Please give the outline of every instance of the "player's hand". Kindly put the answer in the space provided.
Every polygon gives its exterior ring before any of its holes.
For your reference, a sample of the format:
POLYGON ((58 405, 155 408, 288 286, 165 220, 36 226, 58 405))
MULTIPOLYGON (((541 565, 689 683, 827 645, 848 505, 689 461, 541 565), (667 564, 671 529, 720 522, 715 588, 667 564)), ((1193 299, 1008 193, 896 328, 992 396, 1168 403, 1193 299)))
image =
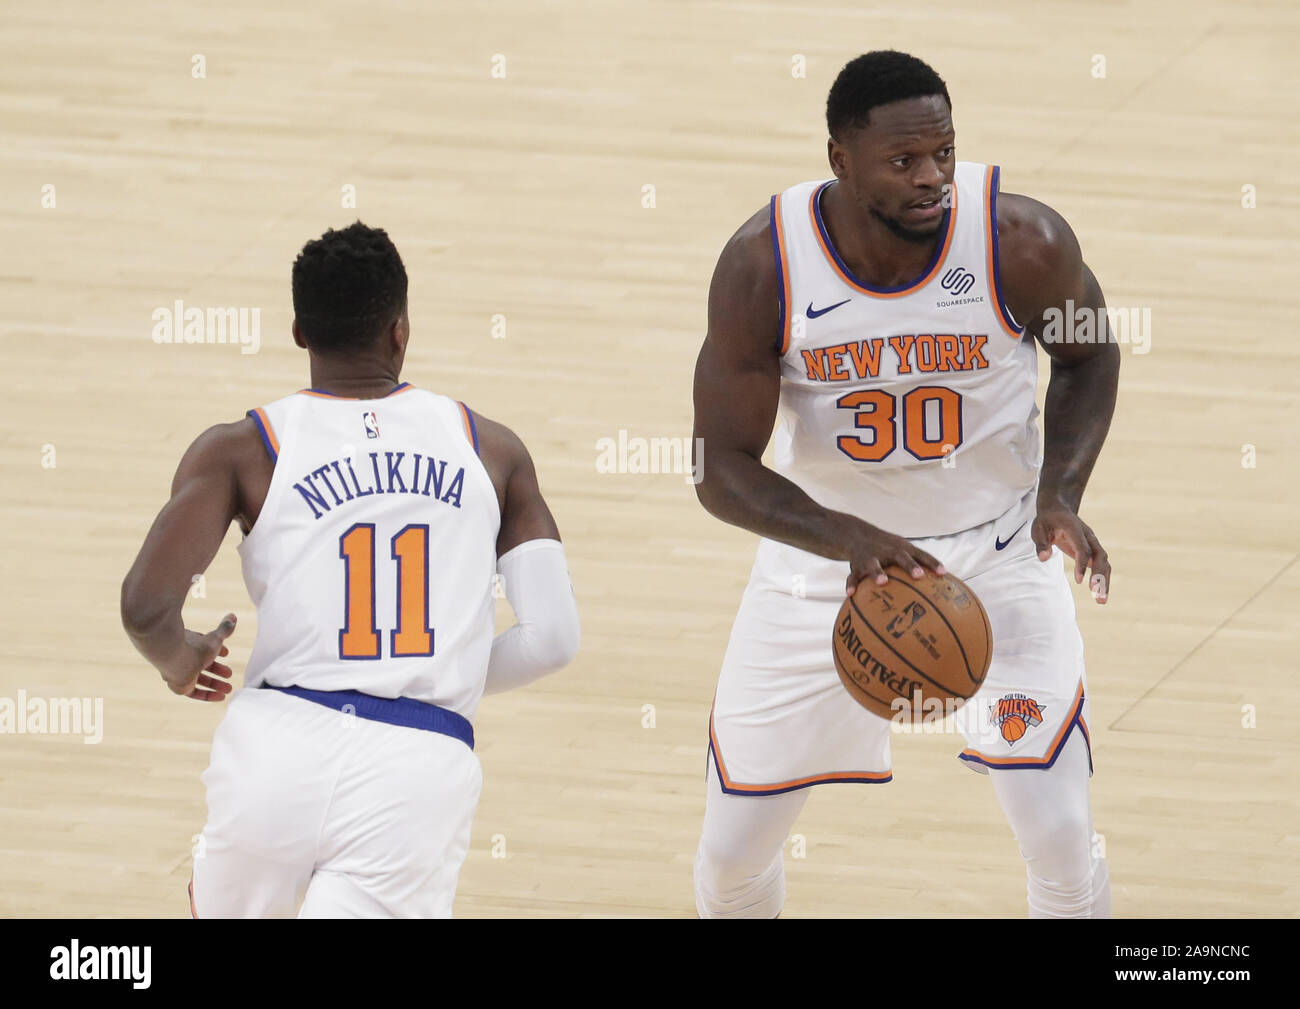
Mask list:
POLYGON ((846 594, 852 596, 860 582, 872 578, 877 585, 884 585, 889 580, 883 569, 890 564, 897 564, 916 578, 922 577, 924 568, 928 568, 941 575, 947 573, 943 564, 933 556, 917 548, 907 540, 865 523, 859 523, 850 546, 850 572, 846 585, 846 594))
POLYGON ((232 668, 216 660, 230 653, 224 642, 233 632, 237 621, 235 614, 229 613, 215 629, 205 634, 186 629, 184 644, 177 658, 175 667, 163 672, 163 678, 174 693, 203 701, 223 701, 233 688, 229 680, 232 675, 232 668))
POLYGON ((1106 604, 1111 578, 1111 567, 1106 552, 1093 532, 1068 505, 1061 501, 1039 502, 1036 518, 1031 527, 1031 535, 1041 561, 1048 561, 1052 555, 1051 548, 1054 544, 1075 561, 1074 577, 1077 583, 1081 583, 1090 567, 1092 573, 1088 583, 1095 600, 1100 604, 1106 604))

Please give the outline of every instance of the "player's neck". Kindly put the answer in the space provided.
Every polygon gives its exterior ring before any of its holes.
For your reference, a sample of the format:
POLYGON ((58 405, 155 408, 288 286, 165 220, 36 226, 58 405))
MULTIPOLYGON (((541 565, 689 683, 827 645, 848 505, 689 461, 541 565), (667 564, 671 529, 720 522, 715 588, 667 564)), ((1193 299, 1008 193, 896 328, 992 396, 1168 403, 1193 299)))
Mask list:
POLYGON ((822 218, 835 250, 854 276, 872 285, 883 287, 896 287, 916 280, 930 263, 942 234, 920 241, 908 240, 897 235, 875 215, 852 202, 843 186, 837 183, 830 186, 821 195, 822 218))
POLYGON ((400 383, 400 367, 388 363, 348 361, 338 362, 312 356, 310 369, 311 389, 342 397, 361 399, 381 398, 391 393, 400 383))

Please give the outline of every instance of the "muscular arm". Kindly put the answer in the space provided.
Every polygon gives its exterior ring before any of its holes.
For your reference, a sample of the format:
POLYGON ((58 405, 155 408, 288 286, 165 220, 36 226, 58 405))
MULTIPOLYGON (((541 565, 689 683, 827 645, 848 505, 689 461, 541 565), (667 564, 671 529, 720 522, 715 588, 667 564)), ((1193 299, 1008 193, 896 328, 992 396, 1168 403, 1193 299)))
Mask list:
POLYGON ((580 627, 574 594, 557 525, 541 493, 532 459, 519 437, 507 427, 475 414, 480 443, 480 454, 496 488, 501 509, 501 523, 497 541, 498 567, 506 597, 515 613, 516 623, 493 639, 484 693, 497 693, 529 683, 572 662, 580 643, 580 627))
POLYGON ((1045 350, 1052 364, 1044 411, 1044 448, 1034 539, 1044 558, 1054 542, 1074 558, 1076 581, 1081 581, 1087 568, 1093 569, 1093 589, 1102 578, 1098 600, 1104 603, 1110 582, 1108 557, 1093 533, 1077 516, 1085 489, 1108 432, 1116 401, 1120 357, 1118 347, 1109 337, 1103 294, 1095 277, 1084 262, 1077 239, 1064 219, 1049 207, 1025 197, 1006 193, 998 202, 1001 267, 1004 297, 1016 317, 1045 350), (1088 311, 1093 325, 1091 343, 1066 338, 1068 325, 1080 308, 1088 311))
POLYGON ((778 284, 766 209, 754 215, 730 240, 720 256, 711 283, 708 302, 708 331, 698 357, 694 377, 694 444, 703 444, 704 463, 696 492, 705 509, 723 521, 832 559, 845 559, 845 537, 839 523, 845 516, 820 506, 795 484, 764 466, 760 460, 774 427, 780 388, 778 284))
POLYGON ((173 691, 204 700, 221 700, 230 689, 230 684, 201 674, 206 670, 228 678, 231 670, 214 660, 227 652, 222 642, 234 629, 235 616, 230 613, 218 628, 206 635, 185 629, 181 613, 194 576, 203 573, 215 555, 232 520, 240 516, 239 465, 253 451, 263 451, 252 421, 215 426, 199 436, 183 456, 173 479, 171 497, 156 518, 122 586, 120 603, 122 623, 132 643, 158 670, 173 691))
POLYGON ((696 487, 698 499, 711 514, 726 522, 827 558, 850 561, 849 591, 865 576, 884 584, 883 566, 895 562, 919 576, 919 565, 942 569, 936 560, 898 538, 845 513, 823 508, 792 482, 763 465, 760 459, 773 430, 780 393, 780 330, 778 288, 768 209, 752 216, 725 246, 712 277, 708 305, 708 331, 696 363, 694 382, 694 444, 703 444, 703 460, 695 459, 701 478, 696 487))
POLYGON ((509 427, 474 413, 475 423, 479 436, 481 458, 497 491, 501 520, 497 543, 497 553, 500 557, 522 543, 535 539, 561 539, 557 525, 541 493, 534 464, 523 442, 509 427))

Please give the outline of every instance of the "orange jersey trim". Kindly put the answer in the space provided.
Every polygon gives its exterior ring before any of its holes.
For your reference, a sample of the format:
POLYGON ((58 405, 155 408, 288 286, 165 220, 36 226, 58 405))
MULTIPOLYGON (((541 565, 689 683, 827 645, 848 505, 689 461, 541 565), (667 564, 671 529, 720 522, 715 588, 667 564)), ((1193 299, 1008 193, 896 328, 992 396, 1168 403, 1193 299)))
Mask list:
POLYGON ((774 794, 793 790, 821 783, 839 782, 886 783, 892 780, 892 770, 874 772, 864 771, 853 771, 831 772, 771 784, 745 784, 734 781, 727 772, 718 741, 711 710, 709 723, 710 745, 720 781, 725 792, 753 794, 774 794))
POLYGON ((864 286, 848 273, 841 263, 837 254, 829 245, 822 229, 818 214, 818 199, 828 183, 816 188, 811 195, 808 209, 813 233, 827 262, 844 283, 856 291, 874 298, 887 299, 897 298, 912 294, 926 285, 938 274, 946 259, 956 228, 957 202, 957 189, 955 183, 951 188, 952 203, 949 211, 945 237, 930 269, 920 278, 905 288, 894 291, 873 290, 864 286))
POLYGON ((255 408, 252 412, 255 414, 260 423, 268 445, 277 457, 280 452, 280 444, 269 418, 263 408, 255 408))

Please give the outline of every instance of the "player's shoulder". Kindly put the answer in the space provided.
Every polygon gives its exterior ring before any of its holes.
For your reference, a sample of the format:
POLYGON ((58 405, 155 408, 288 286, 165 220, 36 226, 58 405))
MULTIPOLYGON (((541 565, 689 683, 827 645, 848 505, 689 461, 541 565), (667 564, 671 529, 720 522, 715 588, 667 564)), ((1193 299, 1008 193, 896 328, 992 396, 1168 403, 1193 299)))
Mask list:
POLYGON ((1054 291, 1072 276, 1077 276, 1082 266, 1082 253, 1075 233, 1063 216, 1047 204, 1027 196, 1013 193, 1002 193, 996 198, 999 270, 1005 298, 1018 318, 1025 318, 1040 307, 1036 302, 1047 292, 1054 291))
POLYGON ((709 292, 709 341, 766 354, 768 349, 780 345, 780 279, 770 206, 758 210, 733 233, 721 252, 711 280, 709 292))
POLYGON ((1008 263, 1044 267, 1048 268, 1079 255, 1079 245, 1073 230, 1063 216, 1049 205, 1025 195, 1013 193, 1002 193, 997 196, 997 228, 1002 271, 1005 275, 1008 263))
POLYGON ((528 456, 528 451, 522 440, 514 430, 505 424, 485 416, 478 412, 466 407, 474 422, 478 433, 480 453, 490 452, 494 455, 503 458, 518 459, 528 456))
POLYGON ((767 204, 756 211, 733 233, 724 246, 720 255, 715 280, 721 274, 731 278, 745 278, 753 282, 769 281, 775 286, 776 276, 776 262, 771 205, 767 204))
POLYGON ((182 457, 173 479, 173 494, 183 482, 194 479, 235 480, 238 474, 256 471, 248 467, 265 468, 272 465, 261 432, 251 417, 246 416, 240 420, 212 425, 200 433, 191 443, 182 457))
POLYGON ((252 416, 247 415, 238 420, 213 425, 205 429, 194 439, 187 454, 215 460, 221 458, 235 459, 244 453, 261 448, 263 435, 252 416))
POLYGON ((826 180, 811 180, 796 184, 772 196, 733 232, 723 248, 714 277, 715 285, 720 278, 735 280, 745 285, 775 289, 779 281, 780 260, 785 256, 784 244, 786 236, 779 231, 785 227, 782 223, 798 220, 800 215, 790 216, 782 208, 791 204, 801 206, 826 184, 826 180))
POLYGON ((533 468, 532 458, 523 441, 515 431, 505 424, 465 407, 477 432, 479 458, 498 492, 499 503, 504 504, 506 488, 517 471, 531 472, 533 468))

